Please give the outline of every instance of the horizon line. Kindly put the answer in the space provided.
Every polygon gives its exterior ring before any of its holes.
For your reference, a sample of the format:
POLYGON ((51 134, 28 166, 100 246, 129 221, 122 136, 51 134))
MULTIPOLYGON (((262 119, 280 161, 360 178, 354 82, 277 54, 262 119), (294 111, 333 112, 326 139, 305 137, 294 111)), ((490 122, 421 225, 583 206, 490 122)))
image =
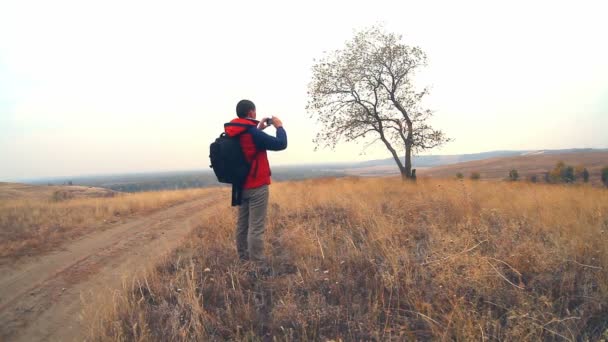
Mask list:
MULTIPOLYGON (((47 176, 22 178, 0 179, 0 183, 4 182, 11 183, 19 183, 36 182, 56 180, 66 180, 70 178, 103 177, 153 174, 172 173, 207 172, 211 172, 211 168, 193 168, 191 169, 148 170, 138 171, 122 171, 103 173, 87 173, 76 175, 69 175, 47 176)), ((413 156, 413 158, 420 157, 444 157, 474 155, 489 153, 494 153, 511 152, 515 153, 547 151, 563 151, 568 154, 568 151, 597 150, 599 151, 608 150, 608 147, 586 147, 582 148, 543 149, 507 150, 496 150, 468 153, 455 154, 419 155, 413 156)), ((332 165, 338 165, 359 164, 377 161, 392 160, 392 157, 378 159, 372 159, 360 161, 321 162, 299 163, 277 164, 273 166, 277 167, 315 166, 332 165)))

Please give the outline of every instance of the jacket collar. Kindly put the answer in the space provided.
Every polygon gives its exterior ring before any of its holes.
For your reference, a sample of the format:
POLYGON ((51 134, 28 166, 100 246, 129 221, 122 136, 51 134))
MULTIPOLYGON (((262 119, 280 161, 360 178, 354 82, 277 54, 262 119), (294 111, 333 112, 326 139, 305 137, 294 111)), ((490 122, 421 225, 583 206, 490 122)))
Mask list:
POLYGON ((254 119, 248 118, 236 118, 232 120, 231 119, 231 123, 238 123, 252 125, 256 125, 256 127, 259 123, 259 121, 254 119))
POLYGON ((259 121, 247 118, 236 118, 225 124, 224 127, 225 133, 229 136, 235 136, 242 133, 247 130, 257 126, 259 121))

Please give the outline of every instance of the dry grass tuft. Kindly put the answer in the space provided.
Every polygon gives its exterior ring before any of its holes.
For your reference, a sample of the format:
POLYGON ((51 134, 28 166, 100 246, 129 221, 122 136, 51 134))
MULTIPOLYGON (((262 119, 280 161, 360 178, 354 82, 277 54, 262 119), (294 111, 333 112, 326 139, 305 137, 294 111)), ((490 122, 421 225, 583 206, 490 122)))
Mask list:
POLYGON ((280 183, 272 186, 266 245, 274 275, 264 276, 251 265, 238 263, 233 243, 234 213, 229 207, 211 217, 200 217, 200 226, 186 244, 172 255, 163 259, 145 278, 139 278, 111 299, 105 310, 96 310, 97 318, 91 320, 90 338, 94 340, 139 340, 178 341, 226 339, 237 340, 322 340, 328 339, 359 340, 595 340, 608 335, 608 191, 594 188, 462 181, 421 181, 416 184, 404 184, 394 179, 326 179, 320 184, 314 181, 280 183))
POLYGON ((145 213, 193 199, 214 190, 210 189, 197 189, 193 190, 150 192, 118 195, 113 197, 95 198, 62 198, 61 202, 54 198, 42 199, 33 198, 0 200, 0 262, 28 255, 34 255, 51 250, 58 247, 68 239, 76 238, 96 229, 106 228, 112 223, 119 222, 122 218, 135 214, 145 213))

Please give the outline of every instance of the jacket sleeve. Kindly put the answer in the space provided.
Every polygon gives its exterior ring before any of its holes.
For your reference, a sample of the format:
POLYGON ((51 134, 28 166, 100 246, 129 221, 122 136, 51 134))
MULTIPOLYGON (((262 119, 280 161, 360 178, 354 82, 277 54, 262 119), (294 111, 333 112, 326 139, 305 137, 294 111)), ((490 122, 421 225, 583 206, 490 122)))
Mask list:
POLYGON ((256 148, 266 150, 276 151, 280 151, 286 149, 287 145, 287 136, 284 128, 282 127, 278 128, 276 132, 276 137, 271 136, 258 129, 254 127, 249 130, 251 134, 256 148))

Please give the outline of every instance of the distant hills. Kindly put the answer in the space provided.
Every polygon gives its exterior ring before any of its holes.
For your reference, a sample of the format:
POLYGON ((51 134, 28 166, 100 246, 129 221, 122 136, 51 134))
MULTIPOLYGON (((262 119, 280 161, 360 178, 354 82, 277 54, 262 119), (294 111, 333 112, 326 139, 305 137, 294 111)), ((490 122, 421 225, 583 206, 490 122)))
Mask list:
MULTIPOLYGON (((537 150, 493 151, 469 154, 447 155, 443 155, 413 156, 413 168, 426 168, 459 163, 493 158, 519 156, 532 155, 550 155, 570 153, 593 152, 608 152, 608 149, 598 149, 587 148, 583 149, 570 149, 548 150, 537 150)), ((349 168, 356 167, 364 167, 390 165, 395 166, 395 162, 393 158, 374 160, 357 163, 349 165, 349 168)))
MULTIPOLYGON (((134 173, 126 174, 102 175, 48 178, 21 181, 25 183, 43 185, 65 185, 69 184, 104 188, 122 192, 134 192, 164 190, 172 190, 194 188, 201 188, 220 185, 211 169, 200 170, 134 173)), ((348 175, 340 170, 332 170, 320 167, 299 166, 278 166, 272 168, 272 177, 274 181, 292 180, 325 177, 342 177, 348 175)))
MULTIPOLYGON (((471 164, 471 168, 478 168, 478 170, 469 170, 464 163, 492 160, 500 160, 505 158, 524 157, 532 157, 549 156, 538 159, 544 161, 543 166, 544 168, 547 160, 571 159, 575 156, 581 154, 608 152, 608 149, 595 149, 587 148, 583 149, 538 150, 495 151, 476 153, 472 154, 444 155, 413 156, 413 168, 417 169, 419 174, 430 175, 436 177, 445 177, 447 171, 439 173, 429 171, 442 167, 450 172, 482 172, 484 169, 481 165, 471 164), (461 171, 461 165, 463 165, 463 171, 461 171), (446 167, 452 165, 453 167, 446 167)), ((356 163, 349 163, 332 165, 331 170, 340 170, 348 175, 363 176, 377 176, 398 175, 399 171, 393 158, 367 161, 356 163)), ((599 159, 598 162, 604 162, 608 164, 600 155, 592 155, 599 159)), ((531 161, 537 158, 528 159, 528 164, 535 164, 531 161)), ((593 157, 587 157, 587 161, 593 157)))
MULTIPOLYGON (((593 172, 599 172, 599 165, 608 165, 608 149, 590 149, 537 150, 495 151, 469 154, 414 156, 413 167, 417 169, 419 175, 435 177, 450 177, 457 173, 479 172, 486 178, 503 178, 508 169, 520 165, 522 175, 532 172, 547 172, 558 159, 575 164, 595 162, 593 172)), ((219 185, 211 169, 165 172, 153 172, 109 175, 65 177, 30 180, 22 182, 33 184, 56 185, 69 184, 99 187, 126 192, 207 187, 219 185)), ((386 176, 399 174, 397 167, 392 157, 385 159, 346 163, 324 163, 284 166, 274 166, 272 177, 277 181, 324 177, 363 176, 386 176)))

